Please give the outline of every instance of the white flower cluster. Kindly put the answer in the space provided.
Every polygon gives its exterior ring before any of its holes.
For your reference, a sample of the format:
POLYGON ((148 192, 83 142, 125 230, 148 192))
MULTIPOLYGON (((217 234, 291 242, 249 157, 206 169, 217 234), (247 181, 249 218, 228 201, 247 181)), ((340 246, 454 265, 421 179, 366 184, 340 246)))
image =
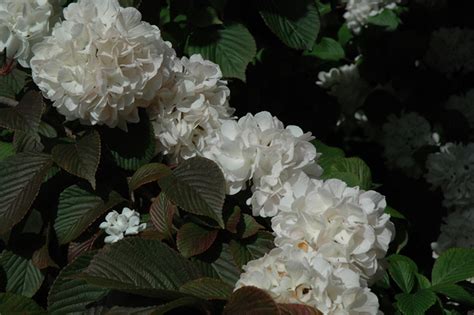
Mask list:
POLYGON ((140 214, 137 212, 126 207, 124 207, 121 214, 114 210, 106 215, 105 222, 101 223, 99 227, 104 230, 108 235, 104 240, 105 243, 114 243, 124 238, 125 235, 135 235, 142 231, 146 228, 146 223, 140 224, 140 214))
POLYGON ((427 181, 435 187, 440 187, 443 192, 444 200, 443 202, 446 207, 453 207, 458 209, 473 206, 474 204, 474 143, 464 145, 449 143, 442 147, 440 152, 429 155, 426 164, 428 171, 425 177, 427 181))
POLYGON ((63 11, 65 20, 55 25, 51 35, 33 48, 33 57, 31 61, 32 75, 35 82, 43 92, 44 96, 53 101, 53 105, 69 120, 79 119, 86 124, 105 124, 110 127, 118 126, 126 130, 126 122, 139 122, 138 107, 148 107, 155 96, 158 89, 171 77, 175 64, 175 53, 170 44, 162 39, 159 28, 142 21, 140 12, 134 8, 121 8, 117 0, 81 0, 71 4, 63 11))
POLYGON ((362 29, 367 23, 369 18, 376 15, 380 14, 383 10, 388 9, 394 9, 397 7, 397 3, 401 3, 401 0, 345 0, 342 2, 346 2, 346 11, 343 17, 346 19, 349 30, 350 29, 356 34, 360 33, 362 29))
POLYGON ((176 71, 174 79, 160 90, 154 102, 156 106, 150 107, 150 115, 159 147, 159 151, 170 156, 175 162, 181 158, 189 158, 204 150, 205 145, 220 127, 223 119, 229 119, 234 111, 229 105, 228 100, 230 93, 227 82, 222 80, 222 74, 219 66, 211 61, 205 60, 199 55, 192 55, 189 59, 185 57, 182 58, 176 71))
POLYGON ((467 93, 460 95, 452 95, 444 106, 448 109, 456 110, 465 116, 471 128, 474 128, 474 89, 470 89, 467 93))
POLYGON ((260 112, 255 115, 249 114, 237 120, 226 120, 217 132, 216 137, 211 140, 203 152, 204 156, 216 162, 222 169, 227 181, 229 194, 234 194, 245 188, 246 182, 252 179, 252 190, 253 194, 249 201, 252 205, 253 215, 266 217, 275 215, 278 211, 282 198, 288 189, 290 179, 300 173, 305 172, 315 177, 321 176, 322 170, 315 160, 318 156, 315 147, 308 141, 313 139, 310 133, 304 133, 298 126, 289 126, 285 128, 282 122, 268 112, 260 112))
POLYGON ((278 247, 289 243, 295 246, 302 242, 306 243, 331 263, 335 265, 351 269, 361 275, 362 279, 372 282, 377 273, 381 268, 378 260, 383 258, 394 235, 394 227, 388 214, 384 214, 386 204, 385 197, 374 191, 367 191, 349 187, 342 181, 337 179, 332 179, 324 181, 310 179, 306 176, 301 176, 294 186, 293 193, 286 197, 290 206, 272 218, 272 227, 276 235, 275 242, 278 247))
POLYGON ((287 245, 274 249, 263 257, 250 262, 244 267, 245 271, 237 283, 236 288, 244 286, 254 286, 265 290, 278 302, 304 304, 312 306, 325 314, 377 314, 379 306, 377 298, 367 287, 361 286, 360 276, 352 270, 342 267, 335 268, 323 257, 304 243, 300 243, 296 246, 287 245))
POLYGON ((474 248, 474 208, 469 208, 467 209, 459 209, 450 213, 444 220, 444 222, 441 227, 441 232, 437 241, 431 244, 433 252, 433 258, 437 258, 443 252, 450 248, 456 247, 459 248, 474 248))
POLYGON ((49 35, 51 28, 58 19, 59 5, 58 0, 1 0, 0 5, 0 53, 6 50, 6 56, 10 59, 15 59, 24 67, 28 68, 31 55, 31 47, 35 44, 43 40, 45 36, 49 35))
POLYGON ((352 64, 348 65, 344 65, 338 68, 333 68, 326 72, 320 72, 318 75, 318 80, 316 84, 327 90, 330 95, 335 96, 342 107, 343 112, 347 114, 353 114, 353 112, 363 104, 371 89, 370 85, 360 76, 357 64, 352 64))
POLYGON ((388 166, 392 168, 398 168, 402 170, 409 176, 416 178, 422 175, 422 169, 417 163, 413 156, 416 151, 426 145, 438 145, 439 138, 437 134, 432 132, 429 122, 423 117, 416 113, 412 112, 403 114, 398 117, 394 115, 390 115, 387 122, 383 126, 383 139, 384 153, 388 166))
POLYGON ((431 67, 449 76, 459 72, 465 73, 474 71, 474 56, 472 52, 474 49, 474 30, 457 28, 440 28, 440 29, 432 33, 429 48, 424 58, 426 63, 431 67))

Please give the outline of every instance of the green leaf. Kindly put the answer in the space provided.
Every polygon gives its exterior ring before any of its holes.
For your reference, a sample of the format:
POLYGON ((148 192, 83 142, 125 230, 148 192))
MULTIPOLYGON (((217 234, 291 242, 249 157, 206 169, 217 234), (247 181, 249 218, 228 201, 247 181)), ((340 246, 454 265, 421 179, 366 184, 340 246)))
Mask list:
POLYGON ((95 253, 96 252, 89 252, 81 256, 80 256, 70 264, 63 269, 61 271, 51 287, 48 298, 48 310, 51 315, 69 314, 83 312, 86 310, 86 306, 101 299, 109 293, 109 290, 88 284, 85 280, 70 278, 80 273, 89 265, 95 253))
POLYGON ((372 181, 370 168, 369 168, 364 161, 359 158, 355 157, 349 158, 335 158, 329 167, 325 168, 322 178, 325 179, 337 178, 342 180, 347 181, 348 186, 359 186, 361 189, 368 190, 371 188, 372 181))
POLYGON ((163 177, 171 174, 171 171, 168 166, 160 163, 149 163, 151 164, 146 164, 142 166, 138 169, 136 171, 131 178, 129 182, 129 191, 131 192, 148 183, 156 181, 163 177))
POLYGON ((36 302, 29 298, 19 295, 11 293, 0 293, 0 314, 14 314, 37 315, 42 315, 46 313, 36 302))
POLYGON ((195 296, 203 299, 210 300, 227 300, 231 295, 234 287, 226 283, 221 280, 212 278, 199 278, 186 283, 180 288, 181 292, 195 296))
POLYGON ((15 69, 7 75, 0 76, 0 96, 9 98, 14 99, 19 92, 21 92, 26 83, 28 77, 27 73, 18 69, 15 69))
POLYGON ((474 306, 474 297, 471 293, 467 292, 464 288, 456 284, 445 284, 443 285, 438 285, 434 287, 432 287, 432 290, 438 293, 440 293, 456 301, 469 304, 474 306))
POLYGON ((235 263, 241 268, 251 260, 257 259, 263 256, 271 250, 274 246, 273 240, 273 236, 268 232, 261 231, 256 235, 249 239, 239 241, 235 240, 231 240, 230 245, 230 250, 232 254, 232 258, 235 263))
POLYGON ((134 171, 151 161, 155 155, 156 143, 153 128, 148 117, 144 111, 140 111, 140 122, 136 123, 131 123, 127 125, 128 130, 126 131, 116 128, 102 127, 101 132, 103 143, 107 145, 118 166, 125 170, 134 171))
POLYGON ((341 45, 344 46, 353 38, 353 35, 349 28, 348 29, 347 23, 344 23, 340 28, 337 35, 338 35, 338 40, 341 45))
POLYGON ((18 153, 22 152, 39 153, 43 152, 44 146, 41 142, 41 138, 39 134, 35 132, 28 132, 16 131, 14 136, 13 143, 16 152, 18 153))
POLYGON ((243 216, 238 225, 238 232, 240 237, 243 238, 247 238, 252 236, 256 234, 259 230, 264 229, 264 227, 257 222, 252 216, 244 213, 243 216))
POLYGON ((185 223, 179 230, 177 234, 177 245, 178 249, 184 257, 189 257, 197 255, 202 253, 206 251, 214 242, 217 236, 218 232, 217 230, 213 230, 202 227, 194 223, 185 223))
POLYGON ((6 233, 17 223, 21 220, 30 208, 38 193, 43 180, 52 164, 51 156, 43 154, 35 154, 21 153, 10 157, 0 162, 0 234, 6 233))
POLYGON ((31 260, 28 260, 9 251, 3 251, 0 257, 0 273, 4 275, 6 279, 6 291, 9 292, 22 295, 28 297, 32 297, 39 289, 44 279, 44 277, 40 270, 34 266, 31 260))
POLYGON ((320 28, 320 22, 318 10, 314 1, 310 0, 289 1, 285 0, 259 0, 260 8, 259 12, 265 23, 276 36, 286 45, 291 48, 303 50, 311 48, 318 35, 320 28))
POLYGON ((313 47, 311 51, 307 55, 315 56, 323 60, 337 61, 345 57, 345 53, 340 43, 331 38, 323 37, 320 42, 313 47))
POLYGON ((190 22, 194 25, 198 26, 199 27, 207 27, 213 25, 218 25, 223 24, 222 20, 220 20, 217 10, 214 8, 209 6, 206 6, 198 8, 197 9, 193 11, 190 17, 190 22))
POLYGON ((96 181, 95 177, 100 160, 101 152, 101 141, 100 136, 96 131, 92 131, 73 144, 60 144, 55 146, 52 150, 52 156, 55 163, 68 172, 74 175, 87 180, 95 190, 96 185, 96 181))
POLYGON ((160 241, 148 240, 137 238, 128 238, 105 247, 96 254, 89 265, 78 277, 94 285, 151 297, 166 297, 170 298, 183 295, 177 292, 180 287, 187 282, 202 277, 201 271, 189 261, 160 241))
POLYGON ((269 314, 280 314, 279 307, 269 294, 255 287, 247 286, 238 289, 233 293, 224 309, 223 315, 244 314, 269 314))
POLYGON ((208 217, 216 221, 222 228, 224 225, 222 215, 222 209, 225 197, 225 179, 220 169, 215 163, 208 159, 200 157, 196 157, 183 161, 170 175, 160 178, 158 181, 159 185, 169 198, 176 204, 188 212, 208 217))
POLYGON ((173 232, 173 218, 175 213, 177 209, 175 205, 167 198, 165 193, 162 192, 153 202, 150 208, 151 221, 156 230, 160 233, 162 239, 167 238, 172 238, 173 232))
POLYGON ((1 127, 16 131, 35 133, 38 129, 44 108, 43 99, 40 93, 35 91, 30 91, 23 97, 17 106, 8 108, 0 108, 0 127, 1 127))
POLYGON ((408 293, 412 290, 415 284, 415 280, 417 271, 417 266, 412 260, 407 257, 400 255, 393 255, 388 258, 390 264, 388 270, 390 274, 393 279, 402 290, 403 292, 408 293))
POLYGON ((13 144, 6 142, 1 142, 0 140, 0 161, 4 160, 6 158, 15 154, 15 150, 14 149, 13 144))
POLYGON ((111 192, 106 203, 98 196, 75 185, 67 188, 60 194, 57 216, 54 227, 60 244, 66 244, 72 241, 81 235, 83 231, 93 223, 99 216, 125 200, 117 192, 111 192))
POLYGON ((329 146, 320 141, 316 139, 310 142, 316 147, 317 153, 321 153, 321 155, 318 160, 318 164, 320 164, 323 169, 329 168, 329 167, 333 162, 335 159, 340 158, 344 158, 345 154, 343 150, 339 148, 335 147, 329 146))
POLYGON ((388 214, 392 217, 394 218, 406 220, 406 217, 401 213, 395 209, 389 206, 387 206, 384 211, 384 212, 388 214))
POLYGON ((142 1, 143 0, 119 0, 120 5, 123 7, 133 7, 138 8, 140 5, 142 1))
POLYGON ((402 293, 395 296, 397 301, 397 305, 400 311, 405 315, 424 315, 429 308, 436 303, 436 294, 432 291, 427 289, 423 289, 413 294, 402 293))
POLYGON ((421 274, 417 273, 415 275, 416 277, 419 289, 426 289, 431 287, 431 283, 428 278, 421 274))
POLYGON ((440 284, 451 284, 474 277, 474 249, 454 248, 443 252, 439 258, 436 261, 433 267, 432 274, 432 283, 434 287, 440 284))
POLYGON ((200 54, 205 58, 217 63, 220 67, 224 77, 235 78, 245 81, 245 73, 247 66, 252 60, 256 53, 256 44, 252 35, 244 25, 235 23, 237 24, 227 24, 220 27, 207 28, 195 31, 189 38, 186 47, 186 53, 189 55, 196 54, 200 54))
POLYGON ((224 212, 224 216, 228 215, 228 217, 225 217, 224 220, 226 223, 226 228, 229 232, 233 233, 237 233, 237 231, 238 225, 241 219, 241 209, 237 206, 236 206, 230 211, 224 212))
POLYGON ((222 244, 222 249, 218 258, 211 263, 212 268, 213 268, 220 278, 222 280, 230 285, 234 286, 237 281, 240 277, 241 271, 239 267, 235 264, 233 258, 230 248, 228 244, 222 244))
POLYGON ((384 27, 388 31, 395 31, 400 23, 400 20, 396 13, 393 10, 389 9, 385 9, 379 14, 374 16, 370 16, 367 21, 370 25, 371 24, 384 27))

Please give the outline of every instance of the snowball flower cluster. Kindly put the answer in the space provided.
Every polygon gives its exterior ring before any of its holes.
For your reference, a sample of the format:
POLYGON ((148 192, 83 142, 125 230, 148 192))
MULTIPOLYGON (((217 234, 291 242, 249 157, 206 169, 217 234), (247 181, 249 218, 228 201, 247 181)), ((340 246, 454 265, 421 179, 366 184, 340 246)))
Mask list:
POLYGON ((315 148, 309 141, 313 139, 310 133, 304 133, 298 126, 289 126, 285 128, 282 122, 268 112, 260 112, 255 115, 249 114, 237 120, 226 120, 217 132, 216 138, 211 141, 203 152, 204 156, 216 162, 222 169, 228 185, 228 192, 233 195, 244 188, 247 181, 252 179, 252 196, 248 202, 252 204, 253 214, 263 216, 273 216, 277 213, 281 198, 285 191, 287 184, 290 178, 301 172, 306 172, 317 178, 323 171, 315 161, 318 156, 315 148))
POLYGON ((458 145, 449 143, 442 147, 440 152, 429 155, 426 164, 428 171, 425 177, 427 181, 435 187, 440 187, 443 192, 444 199, 443 203, 447 207, 463 208, 468 207, 474 204, 474 142, 467 145, 458 145))
POLYGON ((106 215, 105 222, 100 223, 100 229, 103 229, 108 235, 104 240, 105 243, 114 243, 124 238, 124 235, 135 235, 142 231, 146 228, 146 223, 140 224, 140 214, 137 212, 126 207, 124 207, 121 214, 114 210, 106 215))
POLYGON ((138 107, 148 107, 158 91, 171 76, 175 65, 175 53, 170 43, 163 40, 158 28, 142 21, 140 12, 134 8, 121 8, 117 0, 80 0, 64 9, 64 21, 55 25, 51 35, 33 48, 33 57, 31 61, 32 75, 35 82, 42 91, 44 96, 53 101, 53 106, 69 120, 80 119, 82 123, 94 125, 99 124, 126 129, 126 122, 139 122, 138 107))
POLYGON ((474 89, 470 89, 467 93, 460 95, 452 95, 448 100, 445 106, 446 108, 458 111, 465 116, 471 128, 474 128, 474 89))
POLYGON ((301 176, 295 184, 291 195, 287 196, 285 202, 289 205, 287 209, 282 209, 272 220, 272 228, 276 234, 275 242, 278 247, 288 244, 296 245, 304 242, 335 266, 351 269, 361 275, 362 279, 372 281, 381 267, 378 260, 383 258, 394 235, 394 227, 390 220, 390 215, 383 213, 386 206, 385 197, 374 191, 364 191, 357 187, 353 188, 347 186, 342 180, 332 179, 324 181, 311 179, 306 176, 301 176))
POLYGON ((364 103, 365 100, 371 89, 370 85, 360 76, 358 68, 356 64, 351 64, 349 65, 344 65, 338 68, 333 68, 326 72, 320 72, 318 75, 318 80, 316 84, 327 90, 330 95, 335 96, 342 107, 343 112, 347 114, 351 114, 364 103))
POLYGON ((422 175, 422 170, 413 157, 416 151, 424 146, 431 145, 438 145, 438 137, 436 133, 432 133, 431 127, 428 121, 417 113, 412 112, 402 114, 398 117, 394 115, 390 115, 387 122, 383 126, 383 136, 384 156, 389 167, 394 168, 398 168, 402 170, 409 176, 416 178, 422 175))
POLYGON ((244 272, 235 287, 254 286, 266 290, 278 303, 294 303, 312 306, 327 315, 338 314, 377 314, 379 305, 377 298, 368 288, 363 286, 357 273, 349 269, 342 267, 335 268, 324 258, 305 244, 301 243, 296 245, 287 245, 274 249, 261 258, 250 262, 244 268, 244 272))
POLYGON ((449 76, 459 72, 464 73, 470 72, 474 70, 474 56, 472 52, 474 49, 474 30, 457 28, 441 28, 438 30, 433 32, 431 36, 429 48, 424 58, 426 63, 431 67, 449 76))
POLYGON ((1 0, 0 5, 0 52, 6 51, 6 57, 10 59, 15 59, 24 67, 28 68, 31 55, 31 47, 35 44, 43 40, 50 32, 51 28, 58 19, 59 5, 58 0, 1 0))
POLYGON ((361 32, 362 28, 367 24, 370 17, 380 14, 383 10, 388 9, 394 9, 397 7, 397 3, 401 3, 401 0, 345 0, 342 2, 346 2, 346 11, 343 17, 346 19, 349 30, 350 29, 357 34, 361 32))
POLYGON ((207 141, 221 125, 221 121, 230 118, 234 111, 229 105, 228 101, 230 92, 226 81, 222 80, 222 73, 219 66, 211 61, 205 60, 199 55, 192 55, 189 59, 185 56, 181 59, 173 81, 159 90, 155 102, 156 106, 150 107, 150 114, 153 123, 155 134, 159 144, 159 151, 170 156, 172 160, 176 161, 180 158, 189 158, 202 151, 207 141))

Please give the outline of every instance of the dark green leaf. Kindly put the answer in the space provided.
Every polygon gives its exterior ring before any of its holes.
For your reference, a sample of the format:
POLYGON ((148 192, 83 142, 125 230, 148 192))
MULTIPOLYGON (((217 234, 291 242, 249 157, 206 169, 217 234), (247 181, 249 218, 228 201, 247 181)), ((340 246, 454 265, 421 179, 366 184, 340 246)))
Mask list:
POLYGON ((39 289, 44 279, 44 277, 40 270, 34 266, 31 260, 28 260, 9 251, 3 251, 0 257, 0 272, 6 277, 6 291, 9 292, 22 295, 28 297, 32 297, 39 289))
POLYGON ((268 253, 274 246, 272 233, 262 231, 256 235, 249 239, 241 241, 231 240, 230 245, 230 250, 232 254, 232 258, 239 267, 241 267, 246 264, 251 260, 257 259, 261 257, 266 253, 268 253))
POLYGON ((371 188, 372 181, 370 168, 366 164, 364 161, 359 158, 355 157, 349 158, 336 158, 332 160, 329 167, 324 168, 323 179, 337 178, 342 180, 347 181, 348 186, 359 186, 361 189, 368 190, 371 188))
POLYGON ((189 38, 186 48, 187 55, 200 54, 205 58, 217 63, 220 67, 224 77, 235 78, 245 81, 245 73, 247 66, 252 60, 256 53, 256 44, 254 38, 245 26, 241 24, 227 24, 221 27, 195 31, 189 38))
POLYGON ((417 271, 417 266, 412 260, 407 257, 400 255, 393 255, 388 258, 390 264, 388 269, 390 274, 393 279, 402 290, 403 292, 408 293, 412 290, 415 284, 415 280, 417 271))
POLYGON ((474 249, 457 248, 453 248, 442 253, 435 263, 432 272, 432 283, 434 287, 440 284, 452 284, 469 278, 474 277, 474 249))
POLYGON ((228 217, 229 218, 225 218, 226 225, 226 229, 230 232, 233 233, 237 233, 237 228, 239 223, 241 219, 241 209, 237 206, 235 206, 232 210, 227 213, 228 217))
POLYGON ((445 284, 443 285, 438 285, 432 288, 435 292, 440 293, 456 301, 469 304, 474 306, 474 296, 462 287, 456 284, 445 284))
POLYGON ((429 308, 436 303, 436 294, 432 291, 427 289, 423 289, 413 294, 404 293, 396 295, 397 305, 400 311, 405 315, 424 315, 429 308))
POLYGON ((160 178, 158 181, 159 185, 169 198, 180 207, 189 212, 208 217, 216 221, 222 228, 224 225, 222 215, 222 209, 225 197, 225 179, 219 167, 213 161, 200 157, 196 157, 183 161, 170 175, 160 178))
POLYGON ((30 208, 39 191, 42 182, 52 164, 51 156, 43 154, 33 154, 21 153, 10 157, 0 162, 0 234, 6 233, 17 223, 21 220, 30 208))
POLYGON ((100 216, 115 206, 124 201, 124 200, 118 193, 114 192, 110 193, 107 201, 103 201, 100 197, 75 185, 67 188, 60 194, 57 217, 54 226, 60 244, 66 244, 80 236, 84 230, 94 222, 100 216))
POLYGON ((0 293, 0 314, 6 314, 4 315, 13 314, 36 315, 42 315, 47 313, 38 305, 33 300, 23 296, 11 293, 0 293))
POLYGON ((341 45, 344 46, 353 38, 353 35, 349 28, 348 28, 346 23, 344 23, 340 28, 338 32, 338 40, 341 45))
POLYGON ((43 111, 44 108, 43 99, 40 93, 35 91, 30 91, 23 97, 17 106, 9 108, 0 108, 0 126, 8 129, 17 131, 35 133, 38 129, 43 111))
POLYGON ((129 182, 129 191, 133 191, 146 184, 152 182, 154 182, 165 176, 171 175, 171 170, 166 165, 159 163, 149 163, 151 164, 146 164, 140 167, 133 175, 129 182))
POLYGON ((1 142, 0 140, 0 161, 4 160, 6 158, 15 154, 15 150, 14 149, 13 144, 6 142, 1 142))
POLYGON ((219 257, 214 261, 211 264, 213 268, 217 273, 219 275, 220 279, 229 284, 234 286, 237 281, 240 277, 241 270, 234 262, 229 245, 224 243, 222 246, 222 250, 219 257))
POLYGON ((188 257, 194 256, 202 253, 206 251, 214 242, 217 236, 218 232, 217 230, 213 230, 202 227, 194 223, 185 223, 179 230, 177 234, 177 246, 179 250, 183 256, 188 257))
POLYGON ((384 212, 388 214, 392 217, 394 218, 406 220, 406 217, 401 213, 395 209, 389 206, 387 206, 384 211, 384 212))
POLYGON ((259 0, 260 9, 259 12, 266 24, 275 35, 286 45, 294 49, 311 49, 320 29, 320 23, 318 11, 315 1, 307 0, 301 0, 293 2, 285 0, 259 0))
POLYGON ((331 38, 323 37, 319 43, 318 43, 312 48, 311 52, 307 53, 309 55, 315 56, 323 60, 336 61, 345 58, 345 53, 340 43, 331 38))
POLYGON ((96 182, 95 177, 100 160, 101 152, 101 140, 99 135, 96 131, 92 131, 73 144, 64 144, 56 145, 52 150, 52 156, 55 163, 68 172, 74 175, 87 180, 95 190, 96 182))
POLYGON ((397 15, 393 10, 389 9, 385 9, 379 14, 374 16, 370 16, 367 21, 370 25, 371 24, 384 27, 389 31, 392 31, 396 29, 400 23, 400 20, 397 15))
POLYGON ((28 77, 27 73, 24 72, 18 69, 15 69, 8 74, 9 75, 4 75, 0 76, 0 96, 15 99, 15 96, 20 92, 21 92, 26 83, 28 77))
POLYGON ((249 215, 244 213, 242 218, 239 223, 238 228, 240 237, 242 238, 246 238, 250 237, 254 235, 260 230, 264 228, 264 227, 257 222, 253 217, 249 215))
POLYGON ((232 293, 234 287, 226 283, 221 280, 212 278, 199 278, 186 283, 180 288, 181 292, 195 296, 203 299, 210 300, 227 300, 232 293))

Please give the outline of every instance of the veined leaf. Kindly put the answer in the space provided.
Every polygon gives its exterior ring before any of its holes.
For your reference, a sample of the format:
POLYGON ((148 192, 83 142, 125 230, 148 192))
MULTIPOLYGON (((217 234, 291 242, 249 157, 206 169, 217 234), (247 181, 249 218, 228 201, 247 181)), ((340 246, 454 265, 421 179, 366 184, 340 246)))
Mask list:
POLYGON ((150 208, 150 213, 151 221, 156 230, 160 233, 162 239, 167 238, 171 238, 173 234, 173 217, 177 209, 175 205, 167 198, 165 193, 162 192, 153 202, 150 208))
POLYGON ((457 248, 453 248, 442 253, 433 266, 432 275, 432 285, 435 287, 441 284, 451 284, 474 277, 474 249, 457 248))
POLYGON ((9 108, 0 108, 0 126, 11 130, 25 132, 30 132, 35 133, 38 129, 44 108, 43 99, 40 92, 30 91, 23 97, 17 106, 9 108))
POLYGON ((393 255, 388 258, 390 264, 388 269, 390 274, 393 279, 402 290, 406 293, 410 293, 413 288, 415 284, 417 270, 417 266, 412 260, 407 257, 400 255, 393 255))
POLYGON ((2 270, 6 278, 6 291, 9 292, 22 295, 26 297, 32 297, 38 290, 41 287, 44 277, 40 270, 34 266, 31 260, 28 260, 9 251, 3 251, 0 257, 0 270, 2 270))
POLYGON ((238 289, 233 293, 224 309, 223 314, 227 315, 244 314, 280 314, 279 307, 269 294, 255 287, 247 286, 238 289))
POLYGON ((149 163, 151 164, 146 164, 142 166, 134 173, 129 182, 129 191, 133 191, 146 184, 152 182, 156 181, 163 177, 171 174, 170 168, 163 164, 159 163, 149 163))
POLYGON ((0 140, 0 161, 4 160, 6 158, 15 154, 15 152, 14 148, 12 144, 7 142, 1 142, 0 140))
POLYGON ((194 223, 185 223, 179 230, 177 236, 177 245, 178 249, 184 257, 189 257, 197 255, 202 253, 206 251, 214 242, 217 236, 218 232, 217 230, 208 229, 200 226, 194 223))
POLYGON ((208 300, 227 300, 232 293, 234 287, 226 283, 221 280, 212 278, 198 278, 200 279, 193 280, 186 283, 180 287, 180 291, 184 293, 190 294, 197 297, 208 300))
POLYGON ((39 315, 47 314, 36 302, 29 298, 25 297, 21 295, 10 293, 0 293, 0 314, 16 314, 39 315))
POLYGON ((424 315, 427 310, 436 303, 436 295, 432 290, 424 289, 412 294, 404 293, 396 295, 397 305, 400 311, 405 315, 424 315))

